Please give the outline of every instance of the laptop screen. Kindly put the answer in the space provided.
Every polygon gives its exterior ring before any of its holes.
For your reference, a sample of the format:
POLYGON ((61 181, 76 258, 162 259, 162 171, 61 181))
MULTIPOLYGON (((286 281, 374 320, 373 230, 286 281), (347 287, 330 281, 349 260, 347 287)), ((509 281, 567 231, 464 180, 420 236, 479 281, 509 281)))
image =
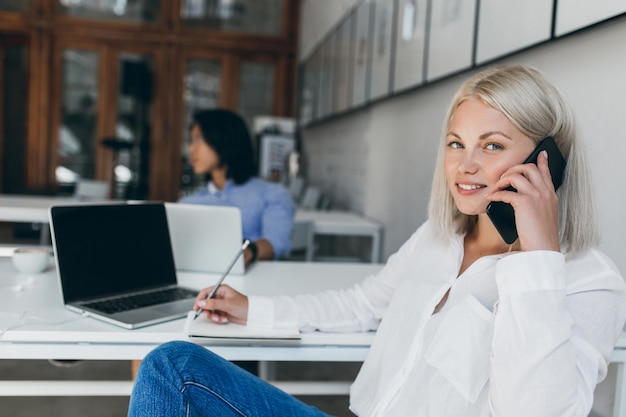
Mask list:
MULTIPOLYGON (((242 218, 240 208, 228 206, 216 206, 197 204, 165 203, 165 207, 176 268, 180 270, 219 273, 224 272, 240 249, 243 240, 242 229, 242 218)), ((243 256, 237 259, 230 273, 235 274, 241 274, 245 272, 243 256)))
POLYGON ((101 205, 54 206, 50 210, 51 230, 60 280, 65 303, 81 301, 170 285, 177 282, 165 210, 163 204, 142 204, 122 205, 101 205))

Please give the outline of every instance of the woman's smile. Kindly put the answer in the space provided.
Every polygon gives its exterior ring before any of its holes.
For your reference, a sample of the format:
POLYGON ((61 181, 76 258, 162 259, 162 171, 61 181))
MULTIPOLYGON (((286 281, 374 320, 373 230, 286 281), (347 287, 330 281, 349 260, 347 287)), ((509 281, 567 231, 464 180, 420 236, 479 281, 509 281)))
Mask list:
POLYGON ((486 187, 485 185, 475 184, 461 183, 457 183, 457 186, 460 190, 460 192, 470 192, 485 188, 486 187))
POLYGON ((507 170, 513 166, 522 163, 535 146, 534 141, 524 134, 499 111, 477 99, 469 99, 459 105, 451 119, 446 139, 446 149, 444 155, 444 167, 449 189, 459 210, 466 215, 483 214, 489 201, 484 197, 489 193, 495 191, 493 187, 507 170))

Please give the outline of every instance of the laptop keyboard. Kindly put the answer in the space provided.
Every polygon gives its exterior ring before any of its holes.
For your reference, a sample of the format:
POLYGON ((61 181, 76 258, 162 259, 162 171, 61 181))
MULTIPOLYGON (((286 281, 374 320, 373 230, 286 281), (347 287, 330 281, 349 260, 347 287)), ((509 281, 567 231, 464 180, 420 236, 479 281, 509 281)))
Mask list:
POLYGON ((157 291, 118 298, 105 300, 84 304, 84 306, 89 308, 109 314, 118 313, 144 307, 191 298, 195 298, 198 292, 183 288, 172 288, 157 291))

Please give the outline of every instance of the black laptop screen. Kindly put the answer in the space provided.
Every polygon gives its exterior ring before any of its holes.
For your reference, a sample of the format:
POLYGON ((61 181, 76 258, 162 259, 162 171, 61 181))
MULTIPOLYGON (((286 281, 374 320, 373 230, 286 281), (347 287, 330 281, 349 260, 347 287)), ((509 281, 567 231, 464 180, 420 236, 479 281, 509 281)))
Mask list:
POLYGON ((54 206, 50 210, 51 228, 58 270, 65 303, 80 301, 163 286, 176 283, 176 273, 172 252, 165 210, 163 204, 140 204, 122 205, 101 205, 54 206))

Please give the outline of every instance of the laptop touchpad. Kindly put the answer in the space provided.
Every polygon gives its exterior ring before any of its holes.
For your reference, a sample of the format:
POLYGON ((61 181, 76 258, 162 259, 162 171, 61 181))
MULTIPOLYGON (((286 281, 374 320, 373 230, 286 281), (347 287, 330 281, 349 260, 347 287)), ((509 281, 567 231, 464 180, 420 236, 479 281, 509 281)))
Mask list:
POLYGON ((173 314, 186 313, 192 309, 194 301, 193 299, 187 299, 152 307, 150 310, 157 311, 161 313, 169 314, 173 314))

